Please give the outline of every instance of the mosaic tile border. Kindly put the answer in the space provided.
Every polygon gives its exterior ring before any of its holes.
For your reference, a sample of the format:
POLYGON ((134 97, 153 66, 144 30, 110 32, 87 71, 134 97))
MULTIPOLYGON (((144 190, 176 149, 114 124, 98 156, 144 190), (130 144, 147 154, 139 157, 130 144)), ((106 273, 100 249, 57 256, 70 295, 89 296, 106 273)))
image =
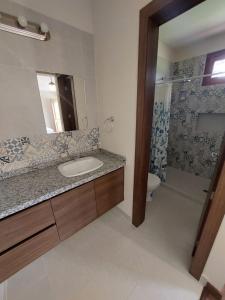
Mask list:
POLYGON ((49 165, 53 162, 71 157, 77 156, 85 152, 89 152, 99 148, 99 128, 94 128, 86 131, 75 131, 56 134, 27 137, 21 137, 8 139, 0 142, 0 180, 24 173, 40 167, 49 165))

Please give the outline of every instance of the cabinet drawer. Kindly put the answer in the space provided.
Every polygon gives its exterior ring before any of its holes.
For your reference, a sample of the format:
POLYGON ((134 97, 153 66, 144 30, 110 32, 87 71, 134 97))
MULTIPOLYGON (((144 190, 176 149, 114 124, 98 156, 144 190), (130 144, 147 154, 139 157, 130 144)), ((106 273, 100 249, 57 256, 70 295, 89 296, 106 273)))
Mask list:
POLYGON ((0 283, 4 281, 11 276, 42 255, 57 245, 59 241, 59 239, 57 231, 56 226, 53 226, 48 229, 44 231, 29 239, 8 251, 0 255, 0 283))
POLYGON ((124 168, 122 168, 102 177, 95 180, 95 191, 97 208, 97 212, 99 216, 103 214, 124 200, 124 168))
POLYGON ((91 222, 96 219, 97 215, 95 197, 94 188, 94 184, 95 183, 91 182, 86 184, 71 191, 65 193, 52 199, 51 201, 54 215, 55 215, 56 223, 59 234, 60 239, 63 240, 69 237, 85 226, 91 222))
POLYGON ((50 202, 48 201, 33 207, 25 210, 7 218, 0 221, 0 253, 19 243, 44 229, 55 223, 55 222, 50 202))

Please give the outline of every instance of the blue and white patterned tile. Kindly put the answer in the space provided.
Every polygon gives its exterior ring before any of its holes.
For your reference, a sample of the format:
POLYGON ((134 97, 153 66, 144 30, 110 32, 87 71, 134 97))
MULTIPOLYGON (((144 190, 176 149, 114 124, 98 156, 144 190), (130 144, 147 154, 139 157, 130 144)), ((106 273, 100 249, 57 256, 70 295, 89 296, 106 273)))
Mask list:
MULTIPOLYGON (((222 135, 219 133, 211 134, 199 131, 198 126, 197 126, 200 114, 213 113, 225 113, 225 85, 202 86, 202 79, 195 79, 190 82, 182 83, 174 83, 172 92, 170 125, 169 138, 168 161, 169 165, 209 178, 211 177, 215 166, 215 159, 212 158, 212 152, 219 152, 222 139, 222 135)), ((172 68, 174 76, 188 76, 204 74, 206 58, 206 54, 201 56, 175 63, 172 68)))
POLYGON ((3 165, 10 162, 10 161, 9 157, 7 153, 7 149, 4 147, 2 143, 0 143, 0 165, 3 165))
POLYGON ((66 156, 68 153, 68 146, 72 138, 72 133, 70 132, 66 132, 68 133, 61 133, 57 135, 55 139, 54 139, 52 143, 55 150, 60 156, 66 156))
POLYGON ((99 130, 95 128, 85 132, 83 131, 68 132, 57 134, 35 136, 10 139, 0 142, 0 176, 1 178, 13 176, 15 174, 19 174, 20 170, 23 174, 27 167, 30 169, 43 165, 68 157, 68 155, 77 155, 84 152, 88 152, 97 149, 99 144, 99 130))
POLYGON ((95 146, 98 145, 100 136, 99 129, 97 128, 93 128, 95 129, 92 129, 88 135, 88 142, 91 146, 95 146))
POLYGON ((30 143, 29 138, 25 137, 21 137, 23 138, 19 138, 9 139, 5 140, 2 144, 6 151, 9 162, 18 161, 23 159, 24 152, 26 148, 30 143))

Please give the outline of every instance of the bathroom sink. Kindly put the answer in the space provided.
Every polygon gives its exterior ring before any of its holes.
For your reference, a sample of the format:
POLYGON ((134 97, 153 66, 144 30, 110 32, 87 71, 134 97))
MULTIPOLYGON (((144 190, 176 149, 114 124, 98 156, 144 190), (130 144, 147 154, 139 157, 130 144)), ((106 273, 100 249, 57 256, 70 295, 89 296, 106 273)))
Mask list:
POLYGON ((101 161, 93 157, 85 157, 83 158, 82 158, 70 161, 65 163, 58 166, 58 169, 63 176, 68 177, 74 177, 82 175, 96 170, 103 166, 104 163, 101 161))

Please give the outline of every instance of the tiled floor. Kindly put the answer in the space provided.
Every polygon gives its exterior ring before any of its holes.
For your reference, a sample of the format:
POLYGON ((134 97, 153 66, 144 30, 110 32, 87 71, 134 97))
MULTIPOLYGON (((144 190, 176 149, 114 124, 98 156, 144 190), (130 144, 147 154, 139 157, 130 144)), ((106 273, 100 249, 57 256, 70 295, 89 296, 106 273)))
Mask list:
POLYGON ((183 171, 169 166, 168 168, 167 166, 167 174, 166 181, 165 185, 182 194, 190 198, 194 201, 199 202, 203 204, 206 200, 207 194, 204 190, 208 190, 211 182, 211 180, 200 176, 195 176, 194 174, 183 171))
POLYGON ((148 204, 146 222, 137 229, 132 226, 130 220, 117 208, 113 210, 78 233, 18 273, 0 287, 0 299, 9 300, 101 300, 168 300, 199 300, 202 289, 201 285, 188 274, 187 270, 198 220, 201 210, 201 206, 176 194, 162 186, 155 195, 153 203, 148 204))

